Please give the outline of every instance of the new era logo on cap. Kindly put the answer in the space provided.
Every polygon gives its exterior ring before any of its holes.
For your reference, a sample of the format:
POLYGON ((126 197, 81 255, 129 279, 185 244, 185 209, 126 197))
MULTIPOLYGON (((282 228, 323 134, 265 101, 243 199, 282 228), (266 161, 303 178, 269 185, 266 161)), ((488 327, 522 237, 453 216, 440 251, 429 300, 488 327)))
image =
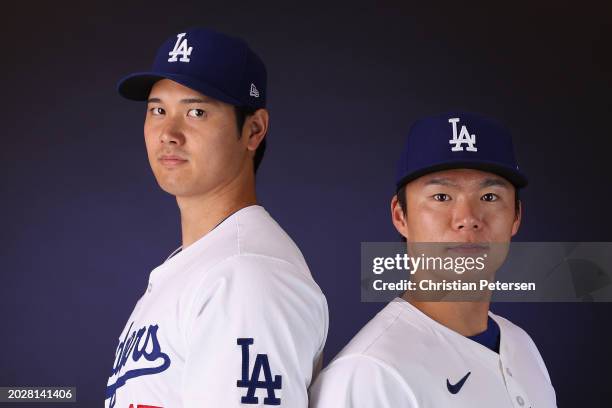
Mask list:
POLYGON ((259 92, 253 83, 251 83, 250 92, 250 96, 252 96, 256 98, 259 98, 259 92))
POLYGON ((260 57, 254 53, 244 40, 211 30, 202 28, 195 28, 172 35, 159 48, 151 70, 147 72, 139 72, 128 76, 121 80, 118 86, 119 93, 126 98, 134 100, 146 100, 154 83, 162 79, 169 79, 199 92, 207 96, 235 106, 258 109, 266 106, 266 94, 267 74, 265 66, 260 57))

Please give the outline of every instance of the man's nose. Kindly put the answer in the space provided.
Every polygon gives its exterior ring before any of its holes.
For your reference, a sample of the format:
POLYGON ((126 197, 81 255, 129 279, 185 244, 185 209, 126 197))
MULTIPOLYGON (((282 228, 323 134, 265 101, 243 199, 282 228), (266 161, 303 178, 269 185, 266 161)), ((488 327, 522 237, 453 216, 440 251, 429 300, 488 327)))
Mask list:
POLYGON ((184 134, 179 124, 175 121, 171 121, 161 130, 160 137, 160 141, 164 144, 173 144, 180 145, 184 144, 185 140, 184 134))
POLYGON ((456 203, 453 220, 453 229, 460 231, 477 231, 482 229, 483 225, 481 218, 478 214, 477 207, 467 200, 460 200, 456 203))

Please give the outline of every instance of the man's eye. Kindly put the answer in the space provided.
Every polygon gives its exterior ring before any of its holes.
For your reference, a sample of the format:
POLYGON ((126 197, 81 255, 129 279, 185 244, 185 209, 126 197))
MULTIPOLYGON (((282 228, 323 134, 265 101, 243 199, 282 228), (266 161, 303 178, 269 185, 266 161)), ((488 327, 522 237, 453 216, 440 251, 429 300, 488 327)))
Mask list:
POLYGON ((450 200, 450 196, 444 193, 440 193, 433 195, 434 200, 439 201, 448 201, 450 200))
POLYGON ((205 113, 205 111, 201 109, 192 109, 188 111, 188 116, 195 117, 203 117, 205 113))
POLYGON ((499 198, 496 194, 492 193, 487 193, 481 197, 481 200, 490 202, 498 200, 499 198))
POLYGON ((149 109, 152 115, 163 115, 165 112, 163 108, 159 107, 154 107, 149 109))

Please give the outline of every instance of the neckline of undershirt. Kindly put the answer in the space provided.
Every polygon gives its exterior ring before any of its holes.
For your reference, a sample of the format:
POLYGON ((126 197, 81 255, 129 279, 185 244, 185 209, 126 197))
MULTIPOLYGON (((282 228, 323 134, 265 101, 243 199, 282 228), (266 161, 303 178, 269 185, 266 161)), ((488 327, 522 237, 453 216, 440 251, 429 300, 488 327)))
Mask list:
POLYGON ((490 317, 492 316, 487 316, 487 326, 486 330, 480 333, 473 336, 465 336, 468 338, 499 354, 500 336, 500 332, 499 325, 490 317))

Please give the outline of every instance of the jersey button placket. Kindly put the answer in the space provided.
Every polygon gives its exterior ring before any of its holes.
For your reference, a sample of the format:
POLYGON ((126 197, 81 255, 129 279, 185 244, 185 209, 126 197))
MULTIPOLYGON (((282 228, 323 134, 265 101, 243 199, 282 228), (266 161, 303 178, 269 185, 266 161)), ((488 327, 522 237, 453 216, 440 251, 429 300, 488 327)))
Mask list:
POLYGON ((505 376, 508 391, 510 396, 514 396, 514 401, 515 401, 514 405, 520 408, 524 407, 527 402, 524 395, 526 395, 523 388, 521 386, 513 377, 512 371, 507 367, 505 369, 507 376, 505 376))
MULTIPOLYGON (((520 388, 514 379, 512 373, 511 369, 506 365, 503 356, 500 355, 500 365, 501 374, 504 380, 509 397, 515 407, 518 402, 518 398, 512 398, 520 393, 520 388)), ((519 404, 519 408, 520 407, 524 406, 519 404)))

